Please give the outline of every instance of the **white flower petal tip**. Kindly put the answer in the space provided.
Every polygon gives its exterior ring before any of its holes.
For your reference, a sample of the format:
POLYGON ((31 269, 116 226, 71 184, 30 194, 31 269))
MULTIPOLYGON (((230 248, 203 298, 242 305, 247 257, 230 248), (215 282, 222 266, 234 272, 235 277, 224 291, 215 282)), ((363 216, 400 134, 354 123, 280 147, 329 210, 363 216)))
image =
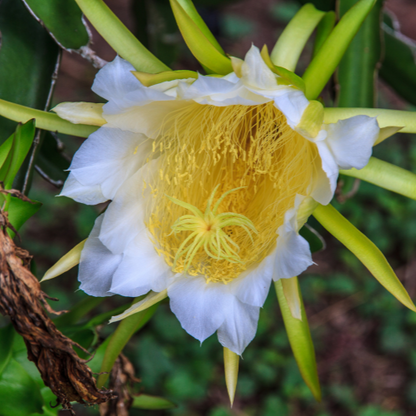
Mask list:
POLYGON ((287 211, 285 215, 285 221, 283 225, 279 227, 274 258, 274 273, 273 280, 284 279, 288 279, 301 273, 307 269, 310 265, 314 264, 312 260, 309 244, 303 237, 299 235, 298 231, 300 227, 297 220, 297 214, 299 207, 304 200, 304 197, 298 196, 295 201, 295 207, 287 211))
POLYGON ((225 379, 227 390, 229 396, 231 408, 233 406, 235 395, 238 378, 239 366, 239 361, 240 357, 236 354, 228 349, 229 348, 224 347, 223 350, 225 379))
POLYGON ((86 240, 84 240, 77 245, 66 254, 59 260, 49 269, 48 269, 40 282, 43 282, 54 278, 64 273, 79 264, 81 256, 81 253, 84 247, 86 240))
POLYGON ((326 129, 328 133, 327 145, 340 169, 348 169, 352 168, 361 169, 367 164, 372 152, 372 148, 379 136, 380 130, 376 117, 356 116, 345 120, 340 120, 339 123, 326 125, 326 129))
POLYGON ((284 294, 293 317, 294 318, 302 321, 301 300, 300 301, 298 282, 296 276, 288 279, 281 279, 284 294))
POLYGON ((51 111, 55 112, 61 118, 69 121, 75 124, 84 124, 96 126, 101 126, 105 124, 106 120, 102 117, 103 107, 104 104, 97 103, 79 102, 71 103, 73 102, 67 102, 56 105, 51 111))
POLYGON ((120 315, 114 316, 110 319, 109 323, 113 323, 119 321, 128 317, 134 314, 145 310, 166 298, 167 296, 167 289, 160 292, 151 292, 142 300, 134 304, 120 315))

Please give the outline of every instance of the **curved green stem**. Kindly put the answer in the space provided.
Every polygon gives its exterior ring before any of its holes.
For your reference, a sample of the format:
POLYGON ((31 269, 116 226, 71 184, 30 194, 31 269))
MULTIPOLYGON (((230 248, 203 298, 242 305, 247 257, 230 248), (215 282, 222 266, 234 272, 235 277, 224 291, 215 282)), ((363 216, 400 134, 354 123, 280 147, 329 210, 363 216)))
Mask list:
POLYGON ((153 55, 124 25, 102 0, 75 0, 82 11, 91 23, 100 34, 117 53, 122 57, 127 60, 139 71, 154 73, 171 70, 171 69, 153 55))
MULTIPOLYGON (((102 374, 98 377, 97 386, 99 388, 103 386, 107 380, 110 372, 117 358, 133 334, 143 327, 153 315, 159 305, 157 304, 143 311, 130 316, 121 322, 112 336, 106 349, 100 372, 108 374, 102 374)), ((139 297, 134 300, 132 304, 136 303, 144 297, 139 297)))
POLYGON ((357 178, 368 182, 383 188, 397 193, 412 199, 416 200, 416 174, 402 168, 376 158, 371 157, 368 164, 361 170, 354 169, 346 170, 340 170, 340 173, 349 176, 357 178))
POLYGON ((399 133, 416 133, 416 113, 413 111, 407 111, 373 108, 324 108, 324 123, 335 123, 339 120, 345 119, 359 115, 366 115, 372 117, 376 117, 380 127, 381 128, 393 126, 402 127, 399 133))
POLYGON ((283 67, 293 72, 294 72, 301 53, 312 33, 323 17, 326 13, 316 9, 312 4, 305 4, 289 23, 284 30, 277 41, 270 55, 272 62, 277 66, 283 67))
POLYGON ((24 123, 31 119, 35 119, 35 123, 36 127, 45 130, 86 138, 99 128, 94 126, 79 124, 74 124, 62 119, 55 114, 39 110, 34 109, 13 103, 0 99, 0 115, 11 120, 24 123))

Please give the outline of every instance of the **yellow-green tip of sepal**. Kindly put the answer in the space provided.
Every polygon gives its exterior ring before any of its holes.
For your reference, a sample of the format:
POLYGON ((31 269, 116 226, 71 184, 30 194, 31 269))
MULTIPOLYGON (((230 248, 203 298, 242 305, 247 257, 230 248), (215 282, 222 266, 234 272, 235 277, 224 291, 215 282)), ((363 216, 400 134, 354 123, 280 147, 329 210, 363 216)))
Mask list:
POLYGON ((52 279, 64 273, 79 264, 82 250, 85 244, 86 240, 83 240, 66 254, 56 263, 49 269, 46 272, 41 281, 42 282, 52 279))
POLYGON ((227 390, 229 396, 231 408, 233 406, 238 378, 239 364, 239 355, 228 349, 229 348, 223 347, 224 359, 224 363, 225 379, 227 390))

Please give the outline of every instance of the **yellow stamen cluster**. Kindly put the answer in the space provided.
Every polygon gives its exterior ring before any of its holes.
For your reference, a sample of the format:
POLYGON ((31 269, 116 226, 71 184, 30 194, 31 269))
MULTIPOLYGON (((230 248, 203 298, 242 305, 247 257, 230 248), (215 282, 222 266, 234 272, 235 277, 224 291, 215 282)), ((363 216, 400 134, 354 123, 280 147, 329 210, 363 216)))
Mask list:
POLYGON ((224 230, 225 227, 231 227, 235 226, 243 228, 252 239, 251 232, 258 233, 253 224, 247 217, 240 214, 232 213, 227 213, 217 214, 219 206, 226 196, 232 192, 236 191, 241 188, 233 189, 223 194, 211 210, 212 201, 218 188, 218 185, 212 193, 208 201, 205 213, 203 213, 197 208, 184 202, 168 196, 172 202, 190 211, 195 215, 184 215, 176 220, 172 226, 173 234, 184 231, 190 231, 191 233, 183 242, 179 248, 174 259, 173 268, 176 268, 177 262, 182 256, 186 255, 184 261, 184 272, 186 272, 199 249, 203 248, 208 256, 214 259, 221 260, 225 260, 231 263, 243 263, 238 254, 240 250, 239 246, 230 238, 224 230))
POLYGON ((175 272, 206 276, 208 281, 227 283, 238 276, 249 267, 262 261, 274 248, 277 236, 277 230, 284 220, 284 213, 294 206, 295 194, 308 195, 312 181, 318 172, 317 168, 321 162, 315 146, 290 128, 285 117, 272 102, 254 106, 237 105, 220 107, 189 102, 168 115, 163 122, 149 158, 157 165, 157 172, 144 184, 151 189, 152 197, 147 205, 146 224, 152 236, 155 248, 175 272), (190 205, 202 212, 209 206, 214 206, 221 200, 215 218, 224 213, 230 214, 228 224, 224 215, 221 229, 229 240, 223 236, 231 251, 225 256, 225 247, 222 242, 221 248, 208 245, 206 250, 202 238, 197 239, 196 228, 185 230, 186 220, 194 227, 198 227, 197 216, 186 218, 190 205), (239 216, 250 221, 252 232, 248 233, 242 226, 248 224, 236 221, 239 216), (185 228, 179 232, 172 232, 172 226, 185 228), (178 204, 177 200, 189 205, 178 204), (216 196, 215 189, 221 197, 216 196))

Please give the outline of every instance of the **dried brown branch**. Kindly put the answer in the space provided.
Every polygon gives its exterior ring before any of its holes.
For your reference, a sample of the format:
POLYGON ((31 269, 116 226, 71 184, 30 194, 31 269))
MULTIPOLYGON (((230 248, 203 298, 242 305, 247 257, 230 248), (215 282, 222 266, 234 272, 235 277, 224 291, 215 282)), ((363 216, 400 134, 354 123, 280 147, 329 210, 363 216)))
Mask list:
POLYGON ((98 390, 91 372, 85 361, 78 356, 72 346, 76 346, 87 353, 82 347, 63 335, 56 327, 45 311, 55 313, 45 300, 49 297, 41 289, 38 281, 29 270, 31 257, 27 251, 16 246, 6 231, 10 226, 6 213, 0 210, 0 313, 9 317, 16 330, 24 339, 28 352, 28 358, 35 363, 46 386, 50 388, 64 408, 72 411, 71 402, 75 401, 84 404, 101 404, 115 397, 111 390, 98 390))
POLYGON ((134 373, 134 368, 130 361, 122 354, 117 358, 110 375, 110 387, 117 395, 117 397, 107 402, 100 405, 100 416, 128 416, 130 407, 132 406, 134 398, 133 396, 132 389, 135 382, 139 382, 140 380, 135 378, 134 373))

